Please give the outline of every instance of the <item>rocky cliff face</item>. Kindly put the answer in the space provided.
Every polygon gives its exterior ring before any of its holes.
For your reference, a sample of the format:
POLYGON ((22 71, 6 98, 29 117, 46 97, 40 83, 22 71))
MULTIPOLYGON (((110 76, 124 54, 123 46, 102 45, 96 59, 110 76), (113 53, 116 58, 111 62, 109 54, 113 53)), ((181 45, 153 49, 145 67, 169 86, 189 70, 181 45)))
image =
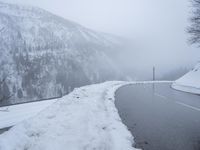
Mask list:
POLYGON ((12 94, 10 101, 15 102, 58 96, 71 91, 74 87, 78 87, 87 84, 101 82, 106 80, 117 79, 120 77, 120 73, 111 60, 110 57, 118 45, 118 39, 112 36, 101 33, 95 32, 80 25, 57 16, 38 8, 29 7, 4 3, 0 3, 0 79, 2 80, 6 78, 5 82, 0 86, 1 96, 8 96, 12 94))

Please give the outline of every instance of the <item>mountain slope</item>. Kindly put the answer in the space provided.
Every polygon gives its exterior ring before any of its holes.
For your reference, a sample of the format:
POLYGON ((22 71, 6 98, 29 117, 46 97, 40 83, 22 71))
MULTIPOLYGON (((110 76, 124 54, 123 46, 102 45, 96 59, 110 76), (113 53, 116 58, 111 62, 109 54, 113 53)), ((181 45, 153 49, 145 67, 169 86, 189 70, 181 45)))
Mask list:
POLYGON ((37 8, 4 3, 0 3, 0 70, 1 68, 0 76, 3 80, 6 76, 6 82, 2 85, 0 90, 5 94, 9 95, 12 94, 11 102, 18 101, 51 97, 67 93, 75 87, 81 86, 87 84, 99 82, 107 80, 116 79, 120 78, 120 73, 111 60, 108 55, 112 54, 118 45, 118 39, 112 36, 95 32, 80 25, 52 14, 44 10, 37 8))

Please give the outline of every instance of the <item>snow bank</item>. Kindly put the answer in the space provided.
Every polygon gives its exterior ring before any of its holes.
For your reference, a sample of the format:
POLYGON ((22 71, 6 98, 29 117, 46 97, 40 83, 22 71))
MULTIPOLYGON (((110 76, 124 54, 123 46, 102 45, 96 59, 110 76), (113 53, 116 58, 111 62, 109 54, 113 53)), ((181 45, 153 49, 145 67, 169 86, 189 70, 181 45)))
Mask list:
POLYGON ((132 147, 133 142, 133 138, 131 134, 126 127, 122 122, 119 116, 116 108, 114 102, 114 94, 117 88, 127 83, 121 82, 107 82, 101 84, 91 85, 76 89, 70 94, 62 98, 57 101, 52 105, 38 114, 38 115, 27 120, 15 126, 0 136, 0 150, 61 150, 65 149, 72 150, 132 150, 136 149, 132 147))
POLYGON ((200 61, 194 68, 194 69, 189 72, 179 79, 175 81, 172 85, 172 88, 182 91, 188 92, 196 94, 200 94, 200 61))
POLYGON ((0 129, 8 127, 10 127, 17 124, 18 123, 23 121, 24 120, 34 116, 47 107, 51 105, 55 102, 57 101, 57 99, 53 99, 53 100, 40 101, 36 102, 21 104, 9 106, 4 107, 0 107, 0 129))

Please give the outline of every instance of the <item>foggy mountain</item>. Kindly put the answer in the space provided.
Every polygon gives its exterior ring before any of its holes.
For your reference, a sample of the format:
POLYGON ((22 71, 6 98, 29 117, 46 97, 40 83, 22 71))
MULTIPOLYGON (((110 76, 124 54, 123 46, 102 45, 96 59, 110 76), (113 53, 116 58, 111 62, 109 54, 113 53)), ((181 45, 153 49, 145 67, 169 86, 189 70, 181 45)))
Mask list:
POLYGON ((73 88, 92 83, 95 83, 113 79, 119 79, 121 76, 119 69, 115 66, 111 58, 110 58, 120 44, 118 38, 102 33, 95 32, 80 25, 57 16, 38 8, 4 3, 0 3, 0 79, 5 81, 0 90, 7 96, 12 95, 11 99, 15 99, 16 102, 41 98, 55 97, 70 92, 73 88))

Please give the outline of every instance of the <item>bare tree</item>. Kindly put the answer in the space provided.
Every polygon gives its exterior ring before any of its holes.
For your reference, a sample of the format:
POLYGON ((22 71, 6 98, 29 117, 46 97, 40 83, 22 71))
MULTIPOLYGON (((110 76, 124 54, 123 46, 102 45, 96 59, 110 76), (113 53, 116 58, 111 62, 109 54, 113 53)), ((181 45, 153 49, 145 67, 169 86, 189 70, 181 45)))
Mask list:
POLYGON ((191 24, 190 27, 188 27, 187 31, 191 36, 189 40, 190 43, 193 44, 198 44, 196 45, 200 46, 200 0, 191 0, 192 6, 193 8, 192 13, 192 17, 190 19, 191 24))

